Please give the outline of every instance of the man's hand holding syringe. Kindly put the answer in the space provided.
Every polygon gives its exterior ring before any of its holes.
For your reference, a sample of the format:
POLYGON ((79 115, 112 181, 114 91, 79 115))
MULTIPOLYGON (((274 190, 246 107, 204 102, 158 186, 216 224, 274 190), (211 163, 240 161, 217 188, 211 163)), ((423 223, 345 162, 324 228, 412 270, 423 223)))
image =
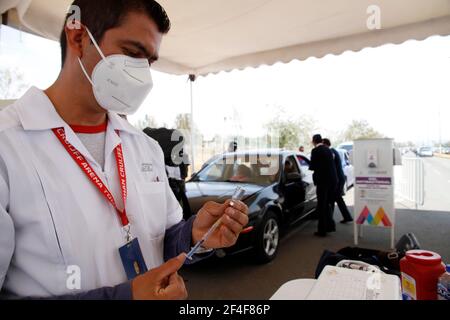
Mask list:
MULTIPOLYGON (((225 208, 224 214, 218 219, 200 239, 196 241, 193 234, 193 239, 197 243, 187 255, 187 259, 192 260, 193 256, 203 247, 215 249, 228 247, 234 244, 243 228, 248 224, 248 216, 245 205, 240 202, 243 198, 245 194, 245 190, 239 186, 233 194, 232 199, 224 204, 229 208, 225 208), (212 238, 210 242, 209 240, 216 233, 216 239, 212 238)), ((209 203, 210 211, 206 213, 211 216, 203 219, 205 223, 211 222, 211 218, 215 218, 214 212, 218 205, 214 203, 209 203)), ((200 227, 198 231, 202 232, 206 229, 200 227)), ((206 204, 203 210, 208 210, 208 204, 206 204)))
POLYGON ((187 254, 182 254, 157 268, 150 271, 132 281, 131 286, 133 299, 140 300, 151 300, 160 299, 167 300, 187 298, 187 291, 183 279, 179 276, 178 271, 184 264, 187 258, 192 258, 200 247, 208 249, 215 249, 231 247, 235 244, 241 232, 248 225, 248 207, 241 201, 245 193, 242 188, 238 188, 231 199, 222 204, 211 202, 206 203, 197 215, 193 225, 192 234, 193 249, 187 254))

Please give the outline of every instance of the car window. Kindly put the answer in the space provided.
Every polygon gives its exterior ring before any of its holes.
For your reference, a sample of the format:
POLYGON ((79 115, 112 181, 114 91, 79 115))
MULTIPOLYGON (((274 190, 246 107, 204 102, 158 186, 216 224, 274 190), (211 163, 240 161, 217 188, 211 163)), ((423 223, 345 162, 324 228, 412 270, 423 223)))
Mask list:
POLYGON ((208 182, 222 182, 245 183, 261 185, 269 185, 279 180, 279 155, 270 157, 264 156, 252 156, 244 155, 242 156, 231 156, 215 160, 214 162, 199 172, 196 178, 197 181, 208 182))
POLYGON ((213 181, 220 180, 223 174, 223 167, 222 167, 218 165, 214 164, 205 169, 204 176, 205 176, 207 180, 213 181))
POLYGON ((297 164, 297 160, 296 162, 294 156, 291 156, 287 158, 284 165, 284 170, 285 174, 291 174, 293 173, 300 174, 300 170, 297 164))

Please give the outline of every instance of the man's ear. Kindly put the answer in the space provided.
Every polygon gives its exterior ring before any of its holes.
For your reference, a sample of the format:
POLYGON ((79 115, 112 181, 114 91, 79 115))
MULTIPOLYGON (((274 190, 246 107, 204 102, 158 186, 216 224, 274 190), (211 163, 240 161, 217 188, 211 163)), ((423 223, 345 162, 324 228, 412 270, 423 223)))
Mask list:
POLYGON ((65 30, 67 45, 67 51, 71 51, 71 53, 75 56, 80 58, 80 60, 83 56, 84 48, 89 42, 89 40, 85 41, 84 41, 86 37, 88 37, 86 30, 82 27, 78 28, 72 28, 66 25, 65 30))

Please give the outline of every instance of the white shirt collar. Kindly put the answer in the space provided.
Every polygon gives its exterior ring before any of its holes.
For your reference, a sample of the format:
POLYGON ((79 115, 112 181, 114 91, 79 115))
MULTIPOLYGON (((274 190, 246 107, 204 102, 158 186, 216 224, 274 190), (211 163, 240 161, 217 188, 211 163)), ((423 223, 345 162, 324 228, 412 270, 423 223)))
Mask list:
MULTIPOLYGON (((23 97, 16 102, 18 114, 24 130, 29 131, 34 131, 47 130, 64 127, 68 131, 69 126, 60 116, 57 112, 54 106, 46 94, 41 90, 35 87, 31 87, 25 94, 23 97)), ((140 134, 140 132, 130 124, 115 113, 110 112, 108 113, 109 123, 113 129, 135 135, 140 134)))

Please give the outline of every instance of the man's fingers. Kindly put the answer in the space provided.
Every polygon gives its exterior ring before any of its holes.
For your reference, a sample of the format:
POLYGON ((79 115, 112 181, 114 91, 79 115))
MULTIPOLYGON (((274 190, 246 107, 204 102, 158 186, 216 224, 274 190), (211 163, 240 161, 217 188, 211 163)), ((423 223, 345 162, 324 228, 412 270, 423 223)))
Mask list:
POLYGON ((183 284, 184 284, 184 280, 180 277, 178 273, 171 274, 168 280, 168 284, 167 287, 172 286, 178 287, 183 284))
POLYGON ((186 260, 186 254, 182 254, 177 257, 170 260, 166 263, 161 266, 157 269, 159 274, 160 278, 163 279, 170 276, 178 271, 184 264, 186 260))
POLYGON ((173 273, 169 278, 169 282, 168 286, 163 289, 161 289, 161 294, 165 299, 176 300, 182 300, 187 299, 187 292, 183 278, 178 275, 178 273, 173 273))
POLYGON ((228 216, 237 222, 244 227, 248 224, 249 220, 249 219, 248 215, 243 213, 240 211, 236 210, 233 208, 227 208, 225 212, 227 216, 228 216))
POLYGON ((227 200, 224 204, 220 204, 212 201, 206 203, 203 207, 204 211, 205 210, 211 215, 216 218, 220 218, 223 214, 227 208, 232 208, 246 215, 248 214, 248 207, 243 202, 239 201, 227 200))
POLYGON ((222 226, 220 230, 224 240, 225 240, 225 246, 229 246, 234 245, 238 237, 237 236, 237 235, 230 231, 226 226, 222 226))
POLYGON ((245 214, 248 214, 248 206, 241 201, 228 200, 225 204, 230 207, 234 208, 234 209, 239 211, 245 214))
POLYGON ((243 228, 243 226, 239 223, 227 215, 225 215, 222 220, 222 224, 232 231, 233 234, 238 235, 239 235, 243 228))
POLYGON ((203 209, 207 211, 208 213, 214 217, 219 218, 221 217, 224 211, 224 208, 227 207, 223 204, 221 204, 211 201, 209 202, 207 202, 203 207, 203 209))

